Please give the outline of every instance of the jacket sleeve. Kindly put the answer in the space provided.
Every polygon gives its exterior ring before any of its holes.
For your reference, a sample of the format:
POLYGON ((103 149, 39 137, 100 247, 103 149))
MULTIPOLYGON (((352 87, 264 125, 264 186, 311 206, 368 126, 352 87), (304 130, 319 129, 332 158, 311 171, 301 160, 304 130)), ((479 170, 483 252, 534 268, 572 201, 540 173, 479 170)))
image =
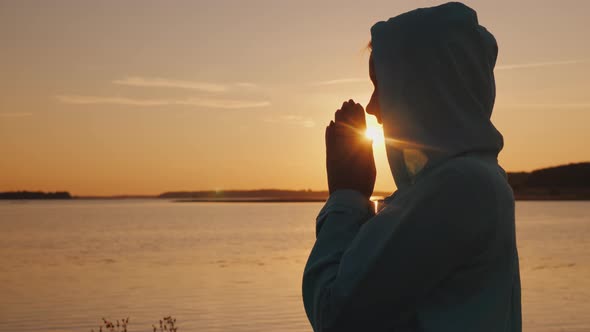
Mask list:
POLYGON ((395 330, 396 325, 405 322, 413 312, 418 301, 459 264, 475 253, 486 237, 486 222, 480 217, 482 209, 489 208, 489 204, 478 189, 459 177, 451 176, 438 182, 436 187, 409 204, 395 204, 396 199, 380 213, 361 224, 367 216, 364 202, 350 193, 333 194, 318 217, 318 229, 316 242, 306 265, 303 278, 303 299, 307 315, 315 331, 370 331, 395 330))

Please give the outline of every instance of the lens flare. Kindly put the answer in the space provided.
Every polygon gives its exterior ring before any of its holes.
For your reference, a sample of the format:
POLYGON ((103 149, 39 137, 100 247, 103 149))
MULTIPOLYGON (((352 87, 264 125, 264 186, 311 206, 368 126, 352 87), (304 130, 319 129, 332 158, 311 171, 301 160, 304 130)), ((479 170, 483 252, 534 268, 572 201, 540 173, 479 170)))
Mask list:
POLYGON ((373 140, 373 144, 383 144, 384 142, 384 135, 381 126, 377 125, 368 125, 366 130, 365 132, 365 136, 370 139, 373 140))

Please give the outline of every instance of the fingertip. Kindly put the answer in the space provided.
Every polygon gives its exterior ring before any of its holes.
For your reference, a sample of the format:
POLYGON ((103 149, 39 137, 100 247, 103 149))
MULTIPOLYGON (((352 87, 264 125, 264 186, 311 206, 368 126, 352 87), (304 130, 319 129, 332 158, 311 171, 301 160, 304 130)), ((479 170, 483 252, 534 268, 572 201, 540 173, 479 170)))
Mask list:
POLYGON ((335 124, 332 120, 329 125, 326 127, 326 131, 328 132, 332 132, 333 131, 335 127, 335 124))

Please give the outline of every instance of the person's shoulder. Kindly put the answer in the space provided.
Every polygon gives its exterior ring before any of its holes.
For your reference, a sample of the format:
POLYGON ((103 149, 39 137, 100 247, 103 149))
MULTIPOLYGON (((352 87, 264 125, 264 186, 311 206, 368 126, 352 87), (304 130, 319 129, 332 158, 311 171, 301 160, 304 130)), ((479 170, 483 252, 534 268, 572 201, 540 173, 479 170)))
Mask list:
POLYGON ((430 172, 424 182, 428 186, 420 188, 426 193, 422 196, 422 206, 428 206, 431 214, 437 215, 439 219, 445 221, 445 225, 452 231, 472 239, 486 239, 491 234, 498 220, 500 211, 505 210, 513 201, 512 192, 508 185, 502 170, 498 164, 493 161, 472 157, 458 157, 446 161, 430 172))
POLYGON ((442 183, 454 188, 461 188, 467 191, 474 190, 481 191, 485 188, 490 189, 498 185, 502 186, 508 182, 503 171, 497 163, 493 161, 474 157, 460 157, 452 158, 446 161, 433 170, 429 177, 432 180, 440 179, 442 183))
POLYGON ((513 199, 512 191, 508 183, 504 172, 500 166, 493 160, 488 160, 480 158, 467 156, 449 159, 430 171, 423 179, 421 189, 426 189, 430 197, 424 199, 433 199, 437 201, 443 200, 450 206, 458 207, 468 205, 476 206, 480 209, 488 209, 496 207, 500 204, 509 204, 513 199))

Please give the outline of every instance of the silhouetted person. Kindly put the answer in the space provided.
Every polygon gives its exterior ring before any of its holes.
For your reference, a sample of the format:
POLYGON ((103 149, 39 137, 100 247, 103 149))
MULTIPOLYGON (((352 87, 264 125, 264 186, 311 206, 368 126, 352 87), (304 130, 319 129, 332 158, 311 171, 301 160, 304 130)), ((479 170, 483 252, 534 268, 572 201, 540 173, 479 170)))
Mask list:
POLYGON ((497 156, 503 145, 503 138, 490 121, 495 96, 494 67, 497 56, 497 44, 492 34, 479 25, 475 11, 460 3, 450 3, 441 6, 415 10, 374 25, 371 30, 370 76, 376 88, 366 109, 383 124, 389 163, 398 190, 385 200, 384 206, 376 215, 369 200, 373 191, 376 173, 371 144, 358 133, 366 128, 363 107, 352 100, 343 104, 326 130, 327 168, 330 196, 317 219, 317 239, 306 265, 303 280, 303 299, 308 317, 315 331, 521 331, 521 308, 519 266, 515 234, 514 199, 503 169, 498 165, 497 156))

